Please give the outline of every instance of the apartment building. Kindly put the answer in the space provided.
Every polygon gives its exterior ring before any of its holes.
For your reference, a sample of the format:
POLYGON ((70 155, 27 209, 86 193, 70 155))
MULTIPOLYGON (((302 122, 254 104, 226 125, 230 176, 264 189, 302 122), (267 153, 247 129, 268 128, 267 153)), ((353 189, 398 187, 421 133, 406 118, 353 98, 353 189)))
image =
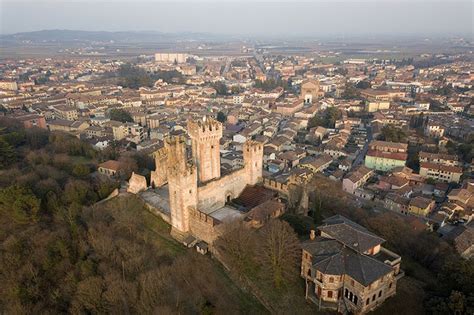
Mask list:
POLYGON ((388 171, 396 167, 404 166, 407 158, 407 151, 408 145, 403 143, 399 143, 374 140, 369 145, 369 149, 366 156, 365 161, 365 166, 372 169, 383 171, 388 171))
POLYGON ((78 119, 78 112, 76 108, 71 106, 65 105, 57 105, 59 106, 54 106, 54 113, 56 118, 59 119, 68 120, 73 121, 78 119))

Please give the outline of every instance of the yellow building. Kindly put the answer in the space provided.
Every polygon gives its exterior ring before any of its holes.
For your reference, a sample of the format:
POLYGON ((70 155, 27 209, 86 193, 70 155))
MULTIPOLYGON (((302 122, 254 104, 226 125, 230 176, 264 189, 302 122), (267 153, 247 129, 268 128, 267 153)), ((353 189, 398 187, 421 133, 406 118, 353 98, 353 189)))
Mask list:
POLYGON ((365 166, 372 169, 383 171, 388 171, 392 169, 400 166, 404 166, 407 158, 407 150, 408 146, 407 144, 391 142, 381 141, 372 141, 369 145, 369 149, 365 158, 365 166))
POLYGON ((426 216, 430 213, 433 208, 435 204, 435 201, 431 199, 426 198, 419 196, 418 196, 411 199, 410 200, 408 209, 409 213, 417 215, 426 216))
POLYGON ((374 112, 382 110, 388 110, 390 107, 390 102, 386 101, 367 101, 365 106, 365 110, 368 112, 374 112))

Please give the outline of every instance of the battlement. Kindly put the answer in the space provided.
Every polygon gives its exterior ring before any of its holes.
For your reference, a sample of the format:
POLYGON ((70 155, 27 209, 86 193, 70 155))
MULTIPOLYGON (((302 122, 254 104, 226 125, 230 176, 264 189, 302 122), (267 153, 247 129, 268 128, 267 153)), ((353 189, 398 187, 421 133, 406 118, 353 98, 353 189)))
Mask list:
POLYGON ((247 152, 254 152, 263 151, 263 144, 257 141, 249 140, 244 143, 243 148, 244 153, 247 152))
POLYGON ((198 139, 203 139, 203 140, 211 138, 215 138, 220 139, 222 136, 223 131, 223 127, 221 123, 214 119, 204 116, 203 119, 195 120, 189 120, 187 125, 188 133, 191 138, 198 139))
POLYGON ((153 157, 156 159, 161 159, 167 157, 168 153, 168 151, 166 147, 163 147, 157 150, 153 153, 153 157))
POLYGON ((212 227, 217 225, 220 224, 220 221, 203 212, 198 210, 193 207, 189 207, 190 213, 192 218, 197 221, 203 223, 212 227))

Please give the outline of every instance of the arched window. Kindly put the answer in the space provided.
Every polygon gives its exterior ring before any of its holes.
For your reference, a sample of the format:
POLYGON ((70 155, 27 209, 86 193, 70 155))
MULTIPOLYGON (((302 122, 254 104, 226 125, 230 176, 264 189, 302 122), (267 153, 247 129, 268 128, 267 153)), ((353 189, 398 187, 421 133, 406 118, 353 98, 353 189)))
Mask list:
POLYGON ((367 306, 370 302, 370 298, 367 298, 366 303, 367 306))

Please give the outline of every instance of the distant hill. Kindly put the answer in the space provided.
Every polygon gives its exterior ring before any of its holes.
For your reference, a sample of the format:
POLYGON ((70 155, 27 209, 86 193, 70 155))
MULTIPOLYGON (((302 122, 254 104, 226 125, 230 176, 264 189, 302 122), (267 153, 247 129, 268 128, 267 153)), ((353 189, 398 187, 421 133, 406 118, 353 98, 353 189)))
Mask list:
POLYGON ((215 40, 220 37, 211 34, 195 33, 188 32, 184 33, 166 33, 155 31, 123 31, 119 32, 97 31, 63 30, 42 30, 40 31, 26 32, 4 35, 0 35, 0 41, 4 44, 22 41, 39 42, 87 42, 94 41, 105 42, 109 41, 122 42, 159 42, 181 40, 196 40, 200 39, 209 40, 215 40))

